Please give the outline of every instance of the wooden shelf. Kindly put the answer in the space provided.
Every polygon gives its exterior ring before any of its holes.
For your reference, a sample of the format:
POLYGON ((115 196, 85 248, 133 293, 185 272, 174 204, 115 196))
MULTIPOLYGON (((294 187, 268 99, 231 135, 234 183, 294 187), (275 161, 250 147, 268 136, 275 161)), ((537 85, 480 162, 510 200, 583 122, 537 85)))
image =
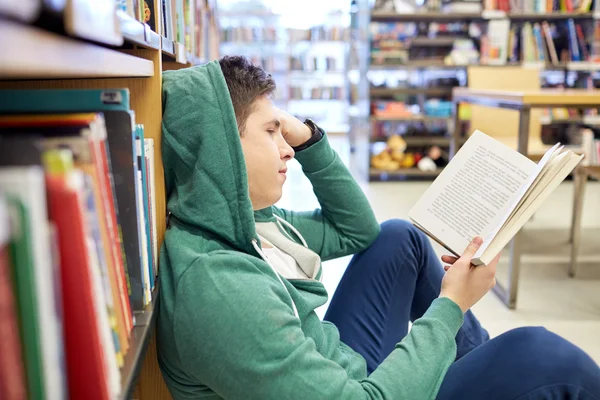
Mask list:
POLYGON ((401 95, 415 95, 422 94, 434 96, 439 95, 439 96, 448 95, 452 95, 452 87, 446 88, 370 88, 370 97, 385 97, 401 95))
POLYGON ((3 50, 0 54, 0 79, 98 78, 121 77, 149 77, 154 75, 154 66, 152 61, 125 54, 121 52, 63 36, 34 27, 2 19, 0 26, 0 36, 4 42, 3 50))
POLYGON ((384 116, 372 116, 370 121, 377 122, 402 122, 404 121, 409 122, 413 121, 420 122, 450 122, 452 119, 452 117, 439 117, 423 115, 415 115, 411 116, 400 117, 384 116))
POLYGON ((437 177, 443 169, 439 168, 433 171, 422 171, 417 168, 402 169, 393 171, 379 170, 380 169, 370 168, 369 171, 369 179, 372 181, 398 180, 404 178, 408 178, 412 177, 417 178, 430 178, 437 177))
MULTIPOLYGON (((442 146, 449 146, 450 144, 451 138, 445 137, 433 136, 429 137, 425 136, 417 137, 410 137, 402 136, 403 140, 406 142, 407 146, 427 146, 431 145, 442 146)), ((386 142, 388 138, 384 137, 377 137, 369 139, 371 143, 375 143, 386 142)))
POLYGON ((373 11, 371 14, 371 21, 376 22, 442 22, 468 20, 481 20, 482 17, 481 13, 453 13, 431 12, 430 13, 420 12, 401 14, 403 13, 373 11))
POLYGON ((154 330, 157 315, 156 310, 156 304, 158 300, 158 286, 156 286, 152 294, 152 302, 141 312, 135 312, 135 325, 130 335, 130 347, 124 359, 124 364, 121 370, 121 385, 122 389, 121 398, 125 400, 132 398, 132 394, 142 367, 147 348, 154 330))

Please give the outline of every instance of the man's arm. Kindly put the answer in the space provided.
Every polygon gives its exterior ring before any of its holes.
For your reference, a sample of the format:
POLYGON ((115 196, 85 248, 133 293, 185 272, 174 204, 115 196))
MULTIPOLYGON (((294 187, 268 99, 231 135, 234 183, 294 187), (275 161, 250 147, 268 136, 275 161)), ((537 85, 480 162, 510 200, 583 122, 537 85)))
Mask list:
MULTIPOLYGON (((302 166, 303 171, 310 181, 321 208, 307 212, 295 212, 278 209, 274 211, 297 228, 305 238, 310 248, 319 254, 323 260, 331 259, 355 253, 368 247, 375 239, 379 233, 380 228, 368 200, 350 173, 337 154, 330 146, 325 134, 321 140, 307 148, 296 153, 296 158, 302 166)), ((292 133, 292 129, 299 131, 299 126, 296 121, 306 128, 308 128, 292 116, 295 121, 289 122, 282 117, 282 129, 288 129, 283 135, 292 146, 301 144, 292 133)), ((306 138, 306 133, 301 134, 306 138)))

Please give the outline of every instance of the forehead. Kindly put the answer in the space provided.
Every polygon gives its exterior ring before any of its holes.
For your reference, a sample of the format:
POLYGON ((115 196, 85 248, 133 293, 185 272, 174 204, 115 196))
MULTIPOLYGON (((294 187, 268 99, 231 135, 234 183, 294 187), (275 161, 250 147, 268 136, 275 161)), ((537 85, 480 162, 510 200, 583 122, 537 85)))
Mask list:
POLYGON ((263 118, 264 117, 269 118, 273 118, 276 110, 274 105, 272 101, 268 96, 264 95, 256 99, 253 104, 253 108, 251 116, 263 118))

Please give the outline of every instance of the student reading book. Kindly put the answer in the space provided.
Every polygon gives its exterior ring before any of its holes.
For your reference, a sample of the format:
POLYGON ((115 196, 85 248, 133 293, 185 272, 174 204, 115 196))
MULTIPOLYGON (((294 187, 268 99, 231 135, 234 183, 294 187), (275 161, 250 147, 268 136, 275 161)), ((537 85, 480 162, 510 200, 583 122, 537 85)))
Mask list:
POLYGON ((495 261, 484 268, 471 268, 471 259, 482 240, 475 240, 445 273, 427 237, 407 221, 393 220, 379 224, 364 193, 328 142, 327 134, 311 120, 303 122, 274 106, 271 97, 276 87, 272 77, 243 57, 227 57, 201 66, 163 73, 162 153, 169 220, 160 254, 158 315, 156 324, 157 358, 173 399, 398 400, 517 400, 549 398, 600 399, 600 369, 581 349, 542 328, 521 328, 492 339, 469 310, 490 288, 494 280, 495 261), (311 211, 284 210, 275 205, 281 197, 288 164, 294 157, 301 165, 303 174, 309 179, 321 207, 311 211), (332 298, 323 322, 314 310, 328 301, 321 261, 354 254, 332 298))
POLYGON ((417 227, 457 256, 462 254, 474 237, 480 236, 485 240, 472 259, 474 265, 488 264, 504 247, 581 160, 584 155, 577 155, 557 144, 546 152, 541 161, 537 164, 516 151, 479 131, 475 131, 449 164, 428 189, 410 212, 409 217, 417 227))

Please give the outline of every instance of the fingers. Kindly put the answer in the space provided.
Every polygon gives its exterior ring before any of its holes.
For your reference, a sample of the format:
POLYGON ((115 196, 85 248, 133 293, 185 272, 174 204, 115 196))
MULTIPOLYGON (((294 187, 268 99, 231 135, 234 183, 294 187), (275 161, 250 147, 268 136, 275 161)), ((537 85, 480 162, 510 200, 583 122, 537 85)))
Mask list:
POLYGON ((463 259, 468 260, 470 265, 470 262, 474 255, 477 251, 483 242, 483 240, 481 237, 477 236, 471 242, 467 247, 464 252, 463 255, 459 258, 463 259))
POLYGON ((442 262, 446 263, 447 264, 454 264, 458 259, 458 257, 447 255, 445 255, 441 257, 442 262))

